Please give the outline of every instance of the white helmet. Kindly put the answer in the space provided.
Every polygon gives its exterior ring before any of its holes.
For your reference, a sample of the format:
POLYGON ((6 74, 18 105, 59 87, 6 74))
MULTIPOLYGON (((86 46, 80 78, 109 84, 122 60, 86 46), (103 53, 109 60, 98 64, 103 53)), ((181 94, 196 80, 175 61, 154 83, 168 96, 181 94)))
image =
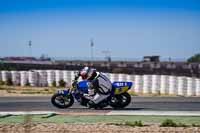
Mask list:
POLYGON ((92 79, 96 72, 96 69, 91 68, 87 67, 85 67, 81 70, 80 74, 82 78, 83 79, 92 80, 92 79))

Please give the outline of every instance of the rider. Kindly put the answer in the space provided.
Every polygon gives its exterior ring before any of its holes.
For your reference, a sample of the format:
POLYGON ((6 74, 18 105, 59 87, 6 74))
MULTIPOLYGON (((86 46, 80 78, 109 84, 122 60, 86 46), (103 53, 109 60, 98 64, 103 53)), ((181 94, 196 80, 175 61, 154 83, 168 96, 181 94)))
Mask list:
POLYGON ((76 80, 81 76, 83 80, 88 80, 88 86, 89 86, 88 90, 88 94, 84 94, 85 98, 89 99, 90 101, 89 100, 88 104, 90 108, 93 107, 105 99, 109 96, 112 88, 112 84, 110 80, 104 75, 101 73, 96 71, 96 69, 87 67, 85 67, 75 76, 75 80, 76 80))

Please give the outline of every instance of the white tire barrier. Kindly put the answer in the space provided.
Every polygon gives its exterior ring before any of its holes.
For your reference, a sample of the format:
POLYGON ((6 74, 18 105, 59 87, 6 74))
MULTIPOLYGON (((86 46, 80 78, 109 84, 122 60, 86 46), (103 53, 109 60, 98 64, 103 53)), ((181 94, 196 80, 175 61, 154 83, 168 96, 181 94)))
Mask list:
MULTIPOLYGON (((126 81, 133 82, 133 86, 132 88, 135 93, 142 94, 168 94, 172 95, 189 96, 200 96, 200 80, 199 78, 195 78, 179 76, 157 75, 133 75, 121 74, 105 73, 106 76, 112 80, 110 81, 126 81)), ((67 84, 67 85, 71 85, 71 81, 74 79, 75 75, 75 71, 71 71, 51 70, 36 70, 34 71, 0 71, 0 80, 7 82, 10 78, 12 81, 14 86, 15 85, 19 85, 24 86, 28 85, 29 82, 30 86, 52 86, 53 82, 56 81, 56 85, 59 86, 59 82, 60 80, 64 80, 67 84)), ((79 81, 81 81, 81 78, 79 78, 79 81)))
MULTIPOLYGON (((71 75, 70 78, 71 76, 70 85, 72 82, 72 80, 74 80, 76 73, 76 71, 71 71, 71 75)), ((79 80, 81 79, 80 77, 79 80)))
POLYGON ((187 96, 194 96, 195 94, 195 85, 194 78, 188 77, 187 78, 187 96))
POLYGON ((135 82, 135 76, 133 75, 127 75, 127 82, 135 82))
POLYGON ((200 96, 200 79, 197 79, 196 77, 195 82, 196 86, 195 87, 196 92, 196 96, 200 96))
POLYGON ((110 77, 111 82, 119 81, 119 74, 114 74, 112 73, 109 75, 110 77))
POLYGON ((175 76, 169 76, 169 95, 176 95, 177 93, 177 80, 175 76))
POLYGON ((135 81, 134 92, 138 93, 142 93, 143 92, 142 87, 143 87, 143 83, 142 76, 140 75, 135 75, 135 81))
POLYGON ((35 71, 29 71, 28 74, 28 79, 30 86, 38 86, 38 73, 35 71))
POLYGON ((38 86, 44 87, 47 86, 47 72, 43 70, 39 70, 37 71, 38 75, 38 86))
POLYGON ((177 91, 178 95, 182 96, 186 95, 187 91, 187 86, 186 77, 177 77, 177 83, 178 81, 177 85, 177 89, 178 93, 177 91))
POLYGON ((20 73, 17 71, 11 71, 11 76, 12 84, 15 85, 19 85, 20 83, 20 73))
POLYGON ((127 74, 118 74, 118 80, 114 80, 117 81, 127 81, 127 74))
POLYGON ((133 88, 135 85, 135 76, 133 75, 127 75, 127 82, 132 82, 133 84, 131 89, 133 90, 133 88))
POLYGON ((11 78, 11 73, 8 71, 2 71, 2 81, 6 82, 7 81, 11 78))
POLYGON ((20 84, 22 86, 26 86, 28 82, 28 75, 27 71, 20 71, 20 79, 21 77, 20 84))
POLYGON ((55 82, 55 74, 54 70, 49 70, 45 71, 47 72, 47 82, 48 86, 52 87, 53 86, 53 82, 55 82))
MULTIPOLYGON (((75 74, 75 71, 63 71, 63 79, 69 87, 72 83, 72 80, 74 80, 76 72, 75 74)), ((79 79, 80 79, 80 78, 79 77, 79 79)))
POLYGON ((60 70, 55 70, 55 76, 56 86, 59 86, 59 83, 62 79, 63 81, 63 72, 60 70))
POLYGON ((152 80, 151 82, 151 76, 149 75, 143 75, 143 93, 145 94, 149 94, 151 91, 150 92, 151 88, 151 84, 152 80))
MULTIPOLYGON (((74 79, 77 72, 78 71, 70 71, 70 77, 69 75, 70 79, 69 77, 69 83, 67 84, 71 85, 74 79)), ((83 79, 81 77, 77 80, 81 81, 83 79)))
POLYGON ((160 94, 159 90, 160 92, 160 75, 152 75, 152 80, 151 93, 154 94, 160 94))
POLYGON ((69 81, 70 79, 70 75, 71 77, 70 72, 71 71, 63 71, 63 79, 67 84, 71 81, 69 81))
POLYGON ((169 77, 166 75, 161 75, 160 80, 161 80, 160 83, 160 93, 163 94, 168 94, 169 92, 169 83, 168 85, 169 81, 169 77))

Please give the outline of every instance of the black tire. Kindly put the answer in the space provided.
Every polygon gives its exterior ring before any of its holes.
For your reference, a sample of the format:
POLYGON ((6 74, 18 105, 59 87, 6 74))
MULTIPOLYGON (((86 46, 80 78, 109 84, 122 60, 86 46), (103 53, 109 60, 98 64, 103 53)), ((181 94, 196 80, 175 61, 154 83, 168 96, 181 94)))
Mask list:
POLYGON ((63 108, 61 109, 65 108, 68 108, 73 105, 74 101, 74 99, 72 95, 70 95, 64 96, 66 95, 56 93, 56 94, 53 95, 51 99, 51 103, 58 108, 63 108), (69 101, 66 105, 66 102, 65 104, 66 100, 70 100, 69 101))
POLYGON ((110 106, 114 108, 114 109, 118 109, 123 108, 130 104, 131 100, 131 97, 129 93, 125 92, 126 93, 123 93, 119 95, 116 95, 112 98, 117 99, 117 102, 112 102, 112 99, 110 102, 110 106))

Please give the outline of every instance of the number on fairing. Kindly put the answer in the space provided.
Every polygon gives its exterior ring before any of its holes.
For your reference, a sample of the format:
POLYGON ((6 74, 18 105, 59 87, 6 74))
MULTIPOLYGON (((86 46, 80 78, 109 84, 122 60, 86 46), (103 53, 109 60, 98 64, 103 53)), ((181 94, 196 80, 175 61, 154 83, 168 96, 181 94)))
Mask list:
POLYGON ((64 90, 58 90, 58 94, 64 94, 64 90))
POLYGON ((116 85, 120 87, 125 86, 127 86, 127 83, 125 82, 119 82, 121 83, 116 83, 116 85))

